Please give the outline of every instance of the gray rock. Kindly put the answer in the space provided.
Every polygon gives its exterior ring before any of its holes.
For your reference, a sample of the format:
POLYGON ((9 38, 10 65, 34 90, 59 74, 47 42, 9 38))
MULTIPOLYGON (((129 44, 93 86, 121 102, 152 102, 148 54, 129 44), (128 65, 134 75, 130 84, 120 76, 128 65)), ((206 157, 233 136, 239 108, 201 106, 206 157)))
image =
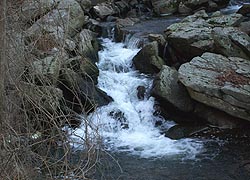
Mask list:
POLYGON ((197 57, 193 58, 191 62, 182 65, 179 70, 179 79, 186 87, 191 97, 197 101, 225 112, 233 116, 250 121, 250 74, 249 70, 250 68, 250 61, 245 59, 235 57, 231 57, 227 58, 221 55, 210 53, 204 53, 201 57, 197 57))
POLYGON ((242 32, 244 32, 249 35, 250 35, 250 20, 248 21, 247 21, 240 23, 239 28, 242 32))
MULTIPOLYGON (((238 24, 241 22, 242 16, 238 14, 226 15, 217 14, 210 18, 208 16, 204 11, 200 11, 192 15, 185 18, 179 23, 173 24, 166 29, 165 33, 167 37, 166 38, 169 44, 170 53, 178 55, 178 59, 176 60, 169 59, 170 62, 176 61, 180 63, 186 62, 197 56, 199 56, 206 52, 210 52, 221 53, 226 56, 237 56, 248 59, 249 57, 249 36, 235 27, 235 28, 230 26, 238 24)), ((174 57, 174 56, 170 54, 170 57, 174 57)))
POLYGON ((186 89, 182 84, 178 82, 178 72, 174 69, 171 68, 167 66, 163 66, 162 70, 160 72, 155 79, 153 85, 152 91, 152 95, 158 98, 161 102, 165 102, 169 103, 174 106, 180 110, 185 112, 189 112, 193 110, 193 102, 188 93, 186 89))
POLYGON ((103 3, 97 4, 97 5, 93 7, 93 10, 98 17, 102 19, 106 18, 108 16, 116 14, 117 12, 113 4, 109 2, 105 2, 103 3))
POLYGON ((177 11, 178 9, 179 2, 176 0, 151 0, 153 8, 155 13, 159 15, 171 14, 177 11))
POLYGON ((89 9, 90 9, 92 5, 91 0, 76 0, 80 5, 83 10, 85 11, 89 11, 89 9))
POLYGON ((152 42, 143 47, 133 59, 133 62, 136 68, 137 69, 141 72, 145 73, 150 74, 158 73, 161 69, 162 67, 165 63, 162 58, 158 56, 158 45, 156 41, 152 42))
POLYGON ((34 61, 31 65, 28 70, 28 74, 29 73, 26 79, 30 82, 40 82, 43 84, 54 84, 58 81, 59 75, 60 69, 61 71, 62 63, 64 62, 68 59, 68 55, 64 52, 63 51, 59 51, 54 54, 50 56, 48 56, 43 59, 38 59, 34 61))
POLYGON ((22 4, 20 16, 22 20, 27 22, 30 21, 34 21, 39 17, 44 15, 57 6, 59 2, 59 0, 55 0, 51 1, 52 0, 45 0, 35 1, 25 0, 22 4))
POLYGON ((125 36, 127 32, 125 28, 128 27, 135 25, 136 23, 140 21, 138 18, 127 18, 123 19, 119 18, 120 19, 117 19, 115 27, 115 39, 118 43, 119 42, 123 41, 125 36))
POLYGON ((191 14, 192 10, 192 9, 188 7, 182 2, 179 3, 178 12, 181 14, 191 14))
POLYGON ((200 18, 199 17, 196 21, 192 22, 187 22, 177 23, 170 26, 169 26, 165 32, 167 36, 167 42, 168 40, 170 46, 177 51, 179 51, 175 53, 182 57, 179 59, 183 62, 188 61, 193 58, 193 57, 198 56, 207 51, 211 51, 213 48, 214 42, 212 36, 212 28, 204 19, 200 18))
POLYGON ((97 65, 92 62, 87 58, 85 58, 81 56, 76 56, 76 57, 68 59, 64 64, 64 68, 68 68, 73 70, 75 72, 80 75, 87 81, 93 82, 93 83, 97 84, 98 74, 99 76, 99 70, 97 66, 97 65))
POLYGON ((239 29, 238 28, 230 27, 220 28, 222 27, 217 27, 213 29, 212 34, 214 41, 215 49, 214 47, 214 52, 216 52, 222 54, 226 56, 235 56, 243 58, 248 59, 250 58, 250 37, 246 34, 243 32, 239 31, 239 29))
POLYGON ((177 140, 182 138, 186 138, 191 136, 194 135, 194 134, 205 130, 209 128, 205 126, 186 126, 180 125, 176 125, 172 127, 166 132, 165 131, 165 136, 170 138, 173 139, 177 140))
POLYGON ((84 57, 86 57, 90 59, 94 63, 98 61, 98 43, 96 37, 97 34, 87 29, 83 29, 79 34, 77 34, 75 38, 78 45, 78 52, 84 57))
POLYGON ((78 74, 71 69, 66 68, 61 71, 59 88, 62 89, 64 96, 65 99, 68 107, 78 113, 84 113, 82 112, 88 113, 92 111, 96 108, 100 106, 106 105, 113 100, 112 99, 112 98, 107 95, 106 93, 95 86, 94 83, 84 79, 78 74))
POLYGON ((28 37, 36 37, 42 34, 49 34, 54 37, 59 44, 64 44, 63 40, 69 36, 74 36, 83 25, 87 23, 86 18, 83 11, 78 3, 74 0, 63 0, 58 4, 57 8, 49 12, 49 13, 42 17, 37 21, 25 32, 27 38, 28 37))
POLYGON ((60 108, 61 104, 60 102, 63 100, 63 94, 61 90, 55 87, 51 86, 40 86, 30 83, 22 83, 21 82, 22 92, 26 92, 23 95, 24 99, 24 103, 25 109, 30 111, 35 109, 43 112, 44 113, 52 113, 56 114, 60 108))
POLYGON ((149 40, 152 41, 157 41, 158 45, 163 46, 164 47, 166 43, 166 41, 163 35, 161 34, 149 34, 148 37, 149 40))
POLYGON ((223 7, 226 7, 228 5, 229 1, 230 0, 198 0, 200 1, 196 0, 182 0, 182 3, 187 7, 191 9, 193 10, 191 11, 195 11, 201 9, 205 9, 207 11, 211 11, 209 12, 213 11, 218 10, 223 7))
POLYGON ((224 15, 215 17, 213 17, 207 20, 208 23, 213 25, 216 26, 235 26, 239 25, 242 21, 243 20, 243 16, 240 14, 232 14, 228 15, 224 15))
POLYGON ((184 6, 185 4, 188 8, 189 7, 193 9, 197 9, 196 8, 201 6, 206 3, 208 3, 209 0, 198 0, 200 1, 194 0, 188 0, 184 1, 184 6))
POLYGON ((200 103, 196 103, 194 112, 197 116, 206 120, 211 126, 216 127, 223 129, 230 129, 237 128, 241 127, 242 123, 242 119, 234 117, 224 112, 219 110, 205 105, 200 103))

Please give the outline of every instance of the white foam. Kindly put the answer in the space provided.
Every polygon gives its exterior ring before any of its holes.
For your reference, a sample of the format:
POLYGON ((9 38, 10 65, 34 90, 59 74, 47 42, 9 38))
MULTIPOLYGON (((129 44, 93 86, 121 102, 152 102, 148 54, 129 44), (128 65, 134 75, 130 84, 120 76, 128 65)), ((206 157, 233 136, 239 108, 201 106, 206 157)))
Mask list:
MULTIPOLYGON (((100 71, 98 82, 98 86, 114 99, 114 101, 108 105, 99 108, 93 113, 88 116, 89 121, 91 121, 88 130, 89 136, 98 132, 103 139, 106 149, 113 151, 125 151, 145 158, 152 157, 160 157, 168 155, 185 155, 192 158, 203 149, 202 143, 191 139, 173 140, 170 139, 161 134, 159 129, 155 127, 155 121, 163 119, 153 115, 154 111, 153 107, 155 102, 154 97, 145 97, 145 99, 140 101, 137 97, 137 86, 142 85, 149 89, 153 81, 146 76, 141 74, 140 74, 132 68, 132 59, 140 49, 135 48, 131 49, 125 47, 124 43, 115 43, 108 39, 103 39, 103 43, 104 49, 99 52, 100 61, 98 64, 100 71)), ((86 137, 86 127, 83 126, 72 133, 76 134, 72 138, 86 137)), ((169 127, 173 126, 173 123, 166 123, 165 126, 169 127)))

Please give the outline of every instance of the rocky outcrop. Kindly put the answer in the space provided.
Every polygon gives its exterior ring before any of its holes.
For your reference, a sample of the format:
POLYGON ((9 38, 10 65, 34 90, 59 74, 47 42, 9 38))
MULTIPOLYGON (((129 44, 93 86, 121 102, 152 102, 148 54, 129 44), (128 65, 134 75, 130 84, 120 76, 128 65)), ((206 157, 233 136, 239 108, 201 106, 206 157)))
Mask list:
POLYGON ((164 60, 159 56, 158 45, 156 41, 154 41, 144 46, 139 52, 133 59, 133 63, 137 69, 141 72, 148 74, 154 74, 159 72, 164 64, 165 64, 164 60))
POLYGON ((242 32, 237 28, 231 27, 234 26, 239 25, 242 20, 242 15, 238 14, 224 15, 217 13, 210 18, 204 11, 200 11, 195 14, 187 17, 182 20, 182 22, 174 24, 170 26, 166 29, 165 33, 167 37, 167 41, 169 42, 168 51, 170 55, 169 61, 172 62, 169 64, 182 63, 188 61, 197 56, 199 56, 206 52, 210 52, 221 53, 226 56, 232 56, 232 54, 244 58, 249 58, 249 37, 246 33, 242 32), (173 54, 176 55, 173 59, 173 54))
POLYGON ((250 70, 250 62, 249 60, 236 57, 226 57, 218 54, 210 53, 204 53, 201 57, 197 57, 193 58, 191 62, 182 65, 179 70, 179 79, 186 87, 191 97, 195 100, 202 103, 220 110, 225 112, 233 116, 250 121, 250 70))
POLYGON ((186 89, 182 84, 178 82, 178 72, 174 69, 164 65, 161 70, 160 72, 155 79, 153 85, 151 94, 162 101, 165 101, 161 103, 167 104, 166 103, 170 104, 175 107, 181 111, 187 112, 191 112, 193 110, 194 106, 193 102, 188 93, 186 89))

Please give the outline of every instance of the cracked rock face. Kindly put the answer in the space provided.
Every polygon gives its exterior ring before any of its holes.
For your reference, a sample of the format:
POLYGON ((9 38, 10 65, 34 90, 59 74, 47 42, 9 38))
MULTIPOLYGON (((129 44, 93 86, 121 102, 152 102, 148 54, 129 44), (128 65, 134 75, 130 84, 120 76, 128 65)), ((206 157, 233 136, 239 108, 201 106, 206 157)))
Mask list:
POLYGON ((204 53, 201 57, 197 57, 193 58, 190 62, 182 65, 179 70, 179 79, 186 87, 191 97, 197 101, 207 105, 223 111, 233 116, 250 121, 250 62, 249 60, 236 57, 225 57, 221 55, 212 53, 204 53))

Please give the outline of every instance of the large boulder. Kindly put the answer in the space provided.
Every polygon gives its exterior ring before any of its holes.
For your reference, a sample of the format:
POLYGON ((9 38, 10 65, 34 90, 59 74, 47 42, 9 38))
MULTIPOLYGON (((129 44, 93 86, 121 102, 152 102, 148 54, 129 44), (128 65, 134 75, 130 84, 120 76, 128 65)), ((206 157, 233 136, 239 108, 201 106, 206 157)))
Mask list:
POLYGON ((141 72, 148 74, 154 74, 159 72, 164 64, 165 64, 164 60, 159 56, 158 47, 158 43, 155 41, 152 42, 144 46, 139 52, 133 59, 133 62, 136 68, 137 69, 141 72))
MULTIPOLYGON (((193 22, 183 22, 174 24, 167 28, 166 32, 165 30, 167 36, 168 46, 172 48, 173 50, 173 54, 177 54, 179 56, 178 61, 181 63, 191 60, 193 57, 198 56, 202 54, 207 51, 211 51, 213 48, 214 42, 212 36, 212 26, 205 21, 204 19, 200 18, 193 22)), ((172 61, 171 58, 170 61, 172 61)))
POLYGON ((218 54, 210 53, 204 53, 201 57, 197 57, 193 58, 191 62, 182 65, 179 70, 179 79, 186 87, 190 95, 193 99, 202 103, 220 110, 225 112, 233 116, 250 121, 250 62, 249 60, 236 57, 226 57, 218 54))
POLYGON ((156 97, 160 101, 164 103, 169 103, 180 110, 185 112, 189 112, 193 110, 194 107, 193 102, 188 93, 186 89, 182 84, 178 82, 178 74, 177 70, 174 69, 164 65, 161 70, 160 72, 155 79, 153 84, 152 91, 152 95, 156 97))

